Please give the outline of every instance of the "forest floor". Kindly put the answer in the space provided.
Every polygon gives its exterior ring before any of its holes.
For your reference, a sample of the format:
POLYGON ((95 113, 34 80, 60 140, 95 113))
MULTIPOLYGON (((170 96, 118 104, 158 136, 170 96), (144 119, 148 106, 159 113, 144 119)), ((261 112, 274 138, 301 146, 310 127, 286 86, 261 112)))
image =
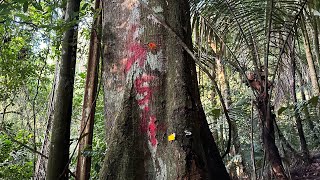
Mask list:
POLYGON ((320 152, 319 154, 312 156, 312 160, 311 164, 307 165, 301 165, 295 168, 291 171, 291 176, 292 180, 320 180, 320 152))

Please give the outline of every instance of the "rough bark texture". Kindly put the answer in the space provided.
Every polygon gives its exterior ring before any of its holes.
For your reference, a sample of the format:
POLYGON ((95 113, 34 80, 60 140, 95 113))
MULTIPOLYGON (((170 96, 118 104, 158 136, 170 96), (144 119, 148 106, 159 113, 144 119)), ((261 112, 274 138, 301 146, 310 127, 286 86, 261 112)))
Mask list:
MULTIPOLYGON (((103 80, 104 84, 107 139, 107 150, 104 164, 99 179, 225 179, 229 178, 209 129, 201 106, 196 77, 195 64, 172 35, 156 20, 149 10, 143 8, 138 0, 121 0, 119 1, 104 1, 103 6, 103 42, 105 46, 103 54, 104 69, 103 80), (167 137, 175 132, 175 139, 169 142, 167 137)), ((189 21, 189 9, 187 0, 166 1, 162 0, 144 0, 153 10, 155 14, 159 16, 191 47, 191 33, 189 21)))
MULTIPOLYGON (((63 39, 62 46, 62 54, 60 70, 59 77, 59 83, 57 89, 57 97, 55 105, 52 133, 48 165, 47 179, 50 180, 64 179, 68 179, 68 167, 69 155, 70 133, 70 127, 72 111, 73 87, 74 82, 75 64, 76 60, 77 38, 77 32, 78 26, 76 22, 69 30, 65 32, 63 39)), ((69 23, 77 19, 77 15, 79 11, 80 0, 68 0, 67 5, 65 19, 66 22, 69 23)))
MULTIPOLYGON (((98 15, 94 21, 93 26, 91 32, 88 63, 85 92, 83 107, 81 125, 80 132, 79 130, 80 135, 80 139, 78 153, 78 157, 76 173, 77 180, 87 180, 90 178, 91 160, 91 156, 86 155, 83 151, 91 151, 92 149, 93 132, 94 122, 94 118, 96 102, 97 89, 98 77, 98 67, 100 56, 100 42, 98 37, 101 29, 101 15, 98 15)), ((95 0, 95 8, 97 11, 100 6, 100 0, 95 0)))

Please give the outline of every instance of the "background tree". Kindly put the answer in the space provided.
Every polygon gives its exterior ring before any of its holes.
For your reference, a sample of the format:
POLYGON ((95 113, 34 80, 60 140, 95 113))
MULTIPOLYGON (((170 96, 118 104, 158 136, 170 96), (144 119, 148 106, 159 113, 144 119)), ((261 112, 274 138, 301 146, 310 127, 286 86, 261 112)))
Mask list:
MULTIPOLYGON (((256 3, 251 1, 234 1, 222 0, 220 1, 211 1, 207 3, 194 3, 192 8, 193 14, 193 27, 205 30, 204 36, 209 38, 218 37, 223 42, 229 54, 229 57, 225 57, 224 62, 229 65, 233 71, 238 71, 244 80, 251 88, 255 97, 256 108, 259 113, 262 132, 262 137, 265 151, 274 173, 276 177, 281 178, 286 177, 286 173, 282 164, 279 151, 276 146, 274 130, 275 114, 272 110, 273 106, 272 101, 274 97, 277 101, 278 96, 273 94, 273 88, 278 93, 280 82, 283 77, 284 72, 283 61, 290 57, 289 47, 293 44, 287 40, 292 36, 299 37, 295 30, 303 18, 303 12, 306 7, 306 1, 298 1, 291 3, 280 1, 261 1, 256 3), (249 77, 246 73, 250 68, 253 76, 249 77), (271 77, 269 83, 268 76, 271 77)), ((207 54, 209 55, 197 54, 208 68, 212 68, 216 62, 221 61, 219 56, 215 54, 207 54)), ((208 42, 204 42, 198 47, 205 49, 208 42)))
POLYGON ((70 122, 71 124, 72 107, 73 91, 77 45, 78 15, 80 7, 80 0, 68 0, 66 8, 65 21, 70 25, 69 29, 65 32, 62 43, 62 49, 61 64, 59 74, 59 83, 57 87, 57 95, 54 110, 55 108, 54 114, 52 132, 49 156, 48 165, 47 178, 48 180, 59 179, 68 179, 69 150, 70 140, 70 122))
POLYGON ((79 138, 79 145, 77 165, 76 176, 78 180, 86 179, 90 179, 91 160, 90 151, 92 151, 93 132, 94 122, 94 117, 96 105, 97 96, 98 78, 98 71, 101 47, 100 43, 101 37, 101 11, 100 0, 96 0, 95 3, 96 16, 94 22, 91 32, 88 63, 85 92, 84 98, 81 124, 79 138))

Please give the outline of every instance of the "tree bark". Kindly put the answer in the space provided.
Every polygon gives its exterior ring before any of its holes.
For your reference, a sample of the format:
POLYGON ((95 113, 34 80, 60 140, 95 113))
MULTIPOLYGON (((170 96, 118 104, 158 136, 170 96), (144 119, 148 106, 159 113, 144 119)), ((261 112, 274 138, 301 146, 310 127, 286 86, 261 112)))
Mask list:
POLYGON ((272 170, 274 174, 277 179, 288 179, 285 173, 282 163, 279 151, 275 143, 275 137, 274 126, 275 118, 276 116, 271 112, 270 107, 268 107, 269 103, 267 101, 268 98, 264 98, 258 97, 256 102, 260 118, 262 121, 262 134, 263 146, 266 153, 267 158, 270 163, 272 170))
POLYGON ((317 16, 316 16, 312 13, 312 9, 317 9, 316 4, 317 6, 317 2, 315 1, 310 1, 309 8, 309 12, 311 13, 309 17, 310 17, 311 25, 311 26, 313 30, 313 37, 314 49, 316 60, 317 61, 319 66, 320 66, 320 62, 319 41, 319 32, 317 20, 317 16))
POLYGON ((103 78, 105 97, 106 125, 107 135, 107 150, 104 164, 99 179, 212 179, 230 179, 224 166, 209 128, 201 105, 197 82, 195 65, 191 58, 183 49, 173 34, 169 31, 155 18, 154 14, 162 18, 173 31, 191 48, 191 32, 189 20, 189 6, 186 0, 167 1, 163 0, 154 0, 144 1, 154 12, 152 13, 142 5, 140 0, 124 0, 115 2, 103 1, 103 42, 105 46, 103 53, 103 78))
MULTIPOLYGON (((93 26, 91 30, 90 44, 89 49, 89 54, 87 71, 86 84, 84 98, 82 116, 80 132, 80 136, 78 153, 78 157, 76 173, 77 180, 87 180, 90 178, 91 160, 91 155, 86 155, 85 151, 92 151, 93 130, 94 124, 94 117, 95 111, 97 90, 98 76, 98 67, 100 56, 100 38, 99 37, 101 33, 101 15, 99 14, 94 20, 93 26)), ((95 9, 97 12, 100 7, 100 0, 95 0, 95 9)))
POLYGON ((70 140, 70 127, 72 111, 73 88, 74 80, 76 58, 78 26, 78 22, 72 23, 72 22, 78 19, 78 15, 80 4, 80 0, 68 0, 66 10, 65 21, 72 24, 70 28, 64 34, 62 45, 62 53, 60 70, 59 77, 59 83, 57 89, 57 97, 55 107, 51 140, 50 151, 49 155, 48 166, 47 179, 50 180, 64 179, 68 179, 69 148, 70 140))
MULTIPOLYGON (((49 140, 50 134, 52 127, 52 122, 54 110, 54 106, 56 99, 56 95, 57 86, 56 86, 59 82, 59 75, 58 77, 59 71, 59 61, 58 63, 57 61, 55 70, 54 81, 52 86, 52 90, 50 95, 50 99, 48 104, 47 115, 47 124, 44 138, 42 144, 41 151, 40 151, 43 155, 47 155, 48 157, 49 152, 50 142, 49 140)), ((40 180, 45 179, 46 176, 48 159, 40 155, 38 155, 34 175, 35 180, 40 180)))
POLYGON ((304 41, 304 45, 305 49, 306 57, 308 65, 310 76, 313 89, 313 94, 314 96, 318 96, 320 92, 319 88, 319 84, 317 78, 317 76, 314 63, 312 54, 311 49, 308 33, 306 28, 305 21, 303 18, 301 21, 301 28, 303 36, 304 41))
POLYGON ((251 175, 253 180, 257 180, 256 165, 254 153, 255 152, 254 141, 254 127, 253 129, 254 123, 254 115, 253 100, 251 102, 251 118, 250 116, 251 122, 250 135, 251 153, 250 153, 252 164, 252 171, 251 175))

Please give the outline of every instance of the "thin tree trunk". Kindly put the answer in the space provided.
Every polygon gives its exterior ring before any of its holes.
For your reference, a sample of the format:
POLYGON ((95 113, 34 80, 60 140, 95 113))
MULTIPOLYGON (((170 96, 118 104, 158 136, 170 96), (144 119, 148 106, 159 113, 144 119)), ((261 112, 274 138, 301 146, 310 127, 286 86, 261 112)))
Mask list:
POLYGON ((290 156, 293 155, 293 157, 297 157, 299 156, 297 151, 290 145, 288 141, 282 133, 279 128, 276 122, 275 124, 279 138, 284 145, 285 145, 286 149, 288 149, 290 152, 290 156))
POLYGON ((105 96, 106 126, 108 134, 106 140, 108 148, 106 154, 105 160, 99 179, 214 179, 229 179, 228 175, 210 131, 201 105, 197 82, 195 65, 191 58, 177 42, 176 36, 162 26, 149 10, 153 9, 157 15, 162 17, 186 44, 191 48, 191 33, 188 1, 182 0, 169 1, 161 0, 149 0, 148 4, 151 8, 146 8, 143 0, 110 3, 109 1, 103 1, 103 42, 105 46, 103 54, 103 79, 105 96))
POLYGON ((305 21, 306 20, 302 19, 301 24, 301 28, 303 36, 304 41, 304 45, 305 49, 306 57, 309 69, 310 76, 313 89, 313 95, 315 96, 319 95, 320 91, 319 90, 319 84, 317 78, 317 76, 314 63, 312 54, 311 49, 308 33, 306 28, 305 21))
MULTIPOLYGON (((301 117, 296 110, 298 101, 297 102, 296 87, 296 79, 295 74, 296 70, 295 53, 294 45, 289 49, 291 49, 291 54, 290 52, 291 60, 291 68, 292 80, 291 87, 294 105, 294 115, 296 120, 296 124, 300 141, 300 145, 304 158, 305 161, 309 163, 310 158, 309 155, 309 151, 307 147, 307 144, 303 130, 302 121, 301 117)), ((294 44, 294 40, 293 43, 294 44)))
MULTIPOLYGON (((219 140, 218 131, 218 123, 217 118, 214 118, 212 122, 211 123, 213 127, 213 129, 211 129, 213 136, 216 141, 217 144, 221 143, 217 140, 219 140)), ((217 105, 217 102, 215 98, 216 94, 214 89, 213 88, 211 95, 211 100, 212 106, 213 108, 216 103, 217 105)), ((216 77, 214 73, 215 73, 214 69, 211 74, 212 74, 213 77, 216 77)))
POLYGON ((251 154, 252 168, 253 170, 252 175, 252 179, 255 180, 257 179, 256 167, 255 163, 255 159, 254 152, 255 152, 254 145, 254 131, 253 127, 254 123, 253 125, 254 118, 253 113, 254 115, 253 111, 254 113, 253 105, 253 101, 252 99, 251 106, 251 131, 250 136, 251 134, 250 138, 251 142, 251 154))
POLYGON ((311 12, 311 15, 309 16, 311 23, 311 24, 313 31, 313 37, 314 49, 316 60, 318 62, 319 68, 320 66, 320 61, 319 44, 319 32, 317 20, 317 16, 316 16, 312 13, 312 9, 317 9, 316 4, 318 2, 314 1, 310 1, 309 8, 309 12, 311 12))
MULTIPOLYGON (((56 62, 55 73, 54 78, 54 82, 52 86, 52 90, 50 95, 50 99, 48 104, 47 115, 47 124, 44 138, 42 144, 41 151, 40 151, 43 155, 47 155, 48 157, 49 152, 50 142, 49 140, 50 134, 52 127, 52 122, 54 109, 54 105, 56 100, 56 95, 55 95, 57 88, 57 86, 56 86, 59 82, 59 75, 58 77, 59 71, 59 62, 56 62)), ((40 155, 38 155, 34 176, 36 180, 40 180, 45 179, 46 176, 48 159, 40 155)))
MULTIPOLYGON (((232 102, 231 100, 230 89, 229 81, 228 81, 225 67, 223 63, 221 62, 222 58, 225 53, 225 48, 224 44, 220 41, 220 51, 216 53, 216 61, 217 65, 218 79, 220 83, 226 109, 227 112, 232 102)), ((232 149, 231 154, 233 156, 237 155, 237 154, 241 155, 240 148, 240 143, 238 135, 238 130, 235 121, 231 121, 227 122, 230 123, 229 128, 230 133, 229 134, 231 142, 228 141, 227 148, 227 150, 228 154, 231 149, 232 149), (232 144, 232 148, 231 147, 232 144)), ((240 164, 236 164, 236 172, 238 173, 237 176, 242 177, 246 176, 245 168, 244 167, 243 162, 238 163, 240 164)))
POLYGON ((265 95, 260 93, 256 100, 256 104, 259 114, 261 120, 262 128, 262 135, 263 145, 266 155, 267 158, 271 166, 272 170, 274 174, 277 179, 288 179, 285 173, 285 171, 282 164, 281 157, 275 142, 275 134, 274 130, 275 114, 272 113, 270 109, 270 103, 268 103, 268 94, 265 95))
MULTIPOLYGON (((78 26, 77 20, 64 34, 62 45, 62 53, 60 70, 59 77, 59 83, 57 89, 57 99, 56 99, 51 140, 50 151, 49 155, 48 166, 47 179, 50 180, 64 179, 68 179, 69 150, 70 138, 70 124, 71 122, 72 108, 73 90, 76 58, 78 26)), ((68 0, 67 5, 65 19, 66 22, 69 23, 73 22, 78 19, 78 15, 80 4, 80 0, 68 0)))
POLYGON ((311 17, 312 21, 313 29, 314 47, 316 60, 318 63, 319 68, 320 66, 320 59, 319 44, 319 35, 318 24, 315 17, 311 17))
MULTIPOLYGON (((84 98, 82 116, 80 132, 80 139, 78 153, 78 157, 76 173, 77 180, 87 180, 90 178, 91 160, 91 156, 86 155, 83 151, 92 151, 93 130, 94 124, 94 117, 95 111, 97 90, 98 76, 98 67, 100 56, 100 46, 99 35, 101 27, 101 15, 99 14, 94 20, 93 26, 91 32, 89 51, 88 65, 87 70, 86 84, 84 98)), ((97 12, 100 7, 100 0, 95 0, 95 9, 97 12)))

